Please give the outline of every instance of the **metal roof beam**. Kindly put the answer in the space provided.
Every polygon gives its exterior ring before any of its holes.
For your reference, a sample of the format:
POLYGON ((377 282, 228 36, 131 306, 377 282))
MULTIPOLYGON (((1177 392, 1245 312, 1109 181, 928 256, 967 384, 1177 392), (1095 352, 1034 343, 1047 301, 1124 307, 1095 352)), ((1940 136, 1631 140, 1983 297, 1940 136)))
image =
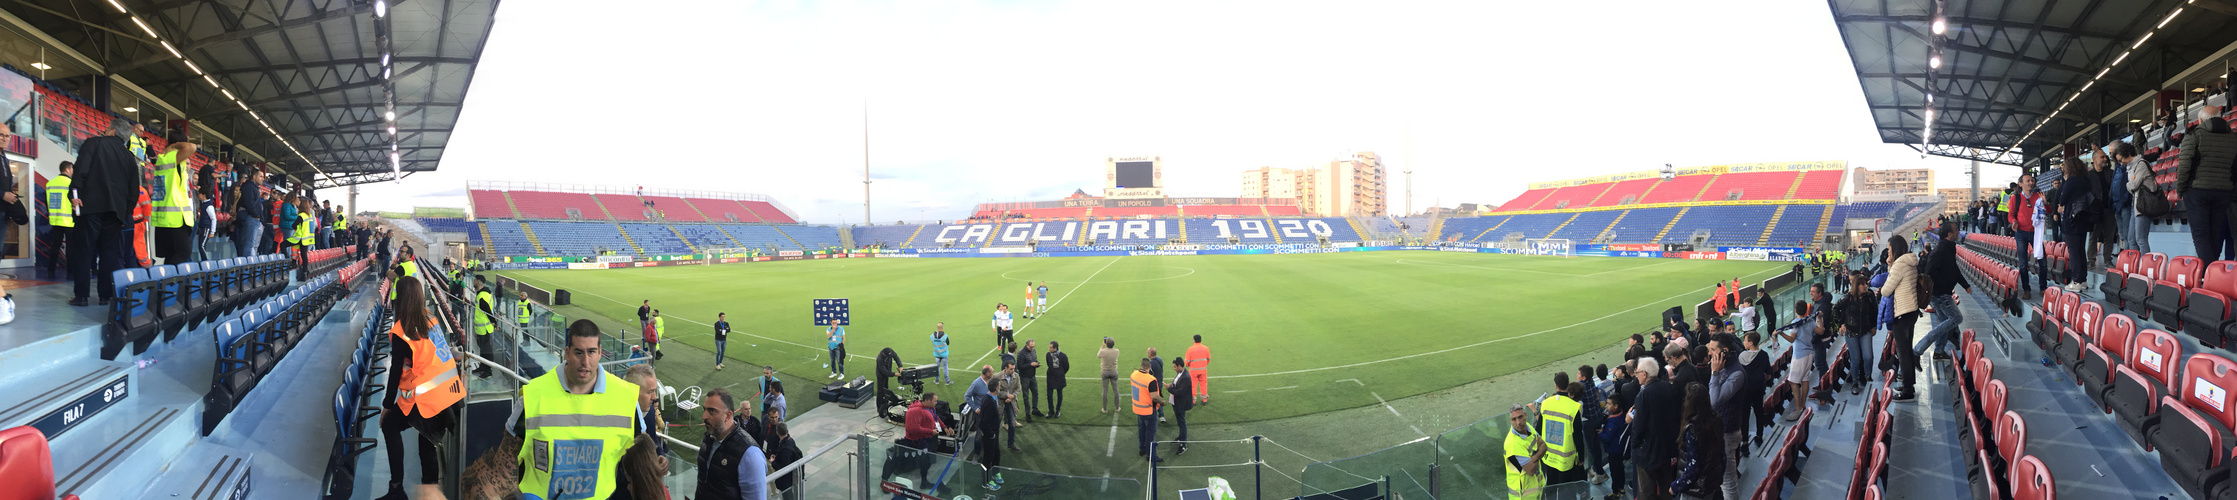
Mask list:
MULTIPOLYGON (((1953 27, 1976 26, 2009 29, 2032 30, 2078 37, 2084 37, 2111 40, 2121 40, 2125 38, 2118 34, 2084 29, 2055 27, 2033 23, 2003 20, 1965 17, 1946 17, 1946 23, 1953 27)), ((1916 23, 1922 25, 1932 23, 1932 15, 1844 15, 1835 17, 1836 23, 1884 23, 1903 24, 1916 23)), ((2213 0, 2199 0, 2203 2, 2213 0)))
MULTIPOLYGON (((176 48, 183 53, 203 49, 215 44, 230 42, 294 27, 318 23, 331 19, 351 17, 362 13, 368 15, 371 11, 370 3, 342 2, 333 2, 340 7, 318 12, 303 17, 285 20, 277 23, 228 31, 224 33, 190 41, 176 48)), ((120 73, 149 64, 157 63, 172 59, 166 52, 158 51, 154 55, 114 67, 110 71, 120 73)))
MULTIPOLYGON (((247 105, 254 107, 259 105, 317 96, 330 93, 355 89, 380 86, 385 83, 381 78, 376 77, 365 81, 329 87, 313 89, 309 91, 245 101, 247 105)), ((402 78, 430 66, 430 63, 420 63, 395 73, 394 78, 402 78)))

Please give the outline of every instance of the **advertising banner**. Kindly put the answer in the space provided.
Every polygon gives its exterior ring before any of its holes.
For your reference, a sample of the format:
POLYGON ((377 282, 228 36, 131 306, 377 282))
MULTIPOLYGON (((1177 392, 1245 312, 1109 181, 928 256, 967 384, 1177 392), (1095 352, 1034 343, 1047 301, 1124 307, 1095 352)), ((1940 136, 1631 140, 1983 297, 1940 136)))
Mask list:
POLYGON ((601 256, 597 257, 597 262, 608 263, 626 263, 634 261, 634 256, 619 255, 617 256, 601 256))
MULTIPOLYGON (((805 255, 805 252, 794 250, 787 250, 778 252, 778 257, 800 257, 805 255)), ((791 260, 800 260, 798 259, 788 259, 791 260)))
POLYGON ((1672 258, 1695 260, 1726 260, 1725 255, 1721 252, 1679 251, 1681 252, 1664 252, 1663 255, 1667 257, 1672 258))
POLYGON ((606 263, 600 262, 596 262, 592 263, 566 263, 567 269, 581 270, 588 269, 607 269, 608 267, 606 263))
POLYGON ((793 251, 789 251, 787 252, 782 252, 769 260, 782 261, 790 261, 807 260, 808 256, 801 252, 793 251))
POLYGON ((1660 250, 1642 251, 1620 250, 1612 250, 1608 252, 1609 256, 1616 257, 1653 258, 1660 258, 1664 255, 1660 250))
POLYGON ((739 263, 746 262, 748 259, 735 257, 723 257, 717 259, 717 263, 727 264, 730 263, 739 263))
POLYGON ((1735 249, 1724 252, 1727 260, 1756 261, 1769 261, 1769 251, 1761 249, 1735 249))
POLYGON ((505 258, 504 262, 517 263, 564 263, 567 258, 555 256, 516 256, 505 258))
POLYGON ((1032 253, 1032 249, 1028 247, 989 247, 977 249, 977 253, 988 254, 1001 254, 1024 253, 1032 253))
POLYGON ((1612 244, 1604 246, 1606 250, 1615 251, 1654 251, 1658 252, 1662 250, 1661 245, 1655 244, 1612 244))
POLYGON ((684 255, 670 255, 652 256, 647 260, 660 261, 677 261, 702 260, 702 256, 695 254, 686 254, 684 255))

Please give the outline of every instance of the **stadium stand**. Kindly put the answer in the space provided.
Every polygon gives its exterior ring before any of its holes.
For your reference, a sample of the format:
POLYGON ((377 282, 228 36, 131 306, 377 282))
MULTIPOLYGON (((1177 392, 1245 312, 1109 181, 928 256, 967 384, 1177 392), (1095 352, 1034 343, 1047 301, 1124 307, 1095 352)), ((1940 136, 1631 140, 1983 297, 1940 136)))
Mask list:
POLYGON ((779 224, 792 224, 798 222, 772 204, 764 201, 737 201, 738 204, 750 211, 763 221, 779 224))
POLYGON ((1578 214, 1572 213, 1551 213, 1547 214, 1531 214, 1514 216, 1504 224, 1477 240, 1481 242, 1501 241, 1512 235, 1519 234, 1521 238, 1544 238, 1554 230, 1578 214))
POLYGON ((1597 199, 1584 206, 1595 207, 1602 207, 1634 204, 1638 203, 1640 198, 1657 184, 1664 182, 1658 178, 1644 178, 1627 180, 1616 182, 1604 192, 1598 195, 1597 199))
MULTIPOLYGON (((1655 208, 1651 209, 1632 209, 1607 233, 1610 242, 1621 243, 1648 242, 1680 214, 1682 208, 1655 208)), ((1448 220, 1448 226, 1452 222, 1448 220)))
POLYGON ((1491 215, 1493 216, 1458 218, 1449 218, 1445 220, 1440 235, 1437 235, 1440 240, 1451 240, 1456 239, 1463 242, 1475 241, 1480 237, 1487 236, 1487 231, 1500 227, 1514 216, 1506 215, 1491 215))
POLYGON ((913 236, 925 226, 921 225, 887 225, 883 226, 875 226, 857 227, 853 229, 854 233, 853 238, 858 246, 882 246, 886 248, 902 248, 909 245, 913 236))
POLYGON ((1696 198, 1710 182, 1715 179, 1716 175, 1690 175, 1675 177, 1669 180, 1661 181, 1644 194, 1638 202, 1642 204, 1685 202, 1697 201, 1696 198))
POLYGON ((1609 189, 1612 184, 1608 183, 1596 183, 1590 184, 1557 188, 1550 193, 1542 200, 1531 206, 1531 210, 1556 210, 1570 208, 1583 208, 1609 189))
POLYGON ((673 230, 668 225, 644 223, 620 223, 619 225, 628 239, 649 254, 684 254, 693 253, 693 249, 673 230))
POLYGON ((842 247, 841 241, 836 228, 828 226, 773 226, 774 229, 796 241, 801 248, 807 250, 817 250, 842 247))
POLYGON ((503 218, 526 217, 523 215, 516 215, 507 199, 505 192, 492 190, 470 189, 469 194, 471 203, 477 218, 503 218))
POLYGON ((523 227, 523 223, 515 221, 499 220, 486 222, 489 232, 487 241, 498 255, 539 255, 534 243, 530 241, 523 227))
POLYGON ((1529 190, 1497 208, 1492 212, 1503 212, 1529 210, 1540 202, 1544 200, 1556 190, 1555 188, 1530 189, 1529 190))
POLYGON ((463 233, 468 235, 468 242, 472 245, 484 245, 484 239, 478 224, 460 219, 440 218, 427 218, 423 217, 411 219, 421 225, 430 233, 463 233))
POLYGON ((1821 218, 1825 215, 1828 205, 1788 205, 1778 219, 1777 225, 1773 227, 1763 244, 1778 246, 1805 246, 1813 242, 1819 227, 1821 218))
POLYGON ((1833 221, 1844 221, 1850 219, 1873 219, 1888 218, 1897 207, 1903 205, 1901 202, 1860 202, 1836 205, 1833 208, 1833 221))
POLYGON ((588 195, 609 212, 613 220, 636 221, 647 221, 654 220, 647 214, 655 210, 644 205, 637 196, 629 195, 604 194, 594 194, 588 195))
POLYGON ((1578 213, 1574 218, 1568 221, 1557 231, 1552 231, 1546 238, 1568 239, 1576 243, 1589 243, 1610 226, 1624 211, 1595 211, 1578 213))
POLYGON ((765 249, 800 249, 792 240, 777 230, 774 226, 758 225, 738 225, 724 224, 719 226, 741 244, 748 248, 765 249))
POLYGON ((1690 241, 1695 231, 1702 230, 1712 231, 1707 242, 1712 246, 1753 246, 1762 235, 1764 224, 1776 210, 1777 206, 1705 206, 1692 208, 1684 217, 1678 219, 1665 235, 1661 243, 1684 243, 1690 241))
POLYGON ((634 253, 630 241, 624 238, 613 223, 590 223, 543 221, 531 221, 523 223, 538 236, 545 255, 582 257, 599 255, 600 250, 612 251, 618 253, 634 253))
POLYGON ((599 207, 598 202, 590 194, 524 191, 508 191, 518 210, 518 215, 523 218, 538 219, 583 220, 608 220, 608 216, 599 207))
POLYGON ((706 222, 707 220, 693 204, 688 203, 685 199, 677 197, 647 195, 639 198, 653 204, 651 208, 659 213, 663 220, 671 222, 706 222))
POLYGON ((762 218, 736 200, 693 198, 690 202, 702 211, 714 222, 731 222, 746 223, 765 222, 762 218))
POLYGON ((1721 174, 1709 184, 1705 193, 1697 201, 1738 201, 1790 199, 1789 194, 1800 174, 1796 172, 1773 171, 1775 172, 1754 172, 1721 174))
POLYGON ((677 224, 668 226, 682 234, 690 244, 703 250, 710 248, 731 248, 739 245, 717 226, 701 224, 677 224))

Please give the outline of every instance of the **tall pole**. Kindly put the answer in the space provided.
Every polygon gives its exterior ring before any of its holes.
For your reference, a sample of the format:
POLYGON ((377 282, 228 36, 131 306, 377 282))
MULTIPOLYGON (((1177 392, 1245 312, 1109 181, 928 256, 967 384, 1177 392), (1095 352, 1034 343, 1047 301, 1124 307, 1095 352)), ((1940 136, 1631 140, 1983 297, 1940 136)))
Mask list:
POLYGON ((870 175, 869 138, 867 101, 865 100, 863 106, 864 174, 864 190, 865 194, 864 201, 864 226, 871 225, 870 175))
POLYGON ((1409 163, 1408 170, 1404 171, 1406 178, 1406 211, 1403 213, 1407 216, 1414 215, 1411 185, 1411 177, 1410 162, 1411 158, 1409 156, 1409 163))

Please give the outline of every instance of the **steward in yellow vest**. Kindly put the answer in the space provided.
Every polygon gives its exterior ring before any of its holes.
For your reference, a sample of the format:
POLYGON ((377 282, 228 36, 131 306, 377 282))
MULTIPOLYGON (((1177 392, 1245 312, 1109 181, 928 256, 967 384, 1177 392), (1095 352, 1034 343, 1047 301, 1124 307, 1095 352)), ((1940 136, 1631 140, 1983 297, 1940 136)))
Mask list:
POLYGON ((1505 437, 1503 459, 1507 486, 1510 500, 1534 500, 1543 498, 1542 490, 1546 483, 1541 462, 1547 452, 1545 443, 1532 435, 1528 407, 1518 404, 1510 408, 1510 433, 1505 437))
POLYGON ((58 176, 49 180, 44 193, 48 207, 47 212, 50 227, 65 228, 74 227, 74 217, 76 213, 75 198, 71 193, 73 166, 65 164, 58 176))
POLYGON ((588 320, 579 320, 570 325, 562 369, 537 377, 520 390, 512 431, 522 440, 517 459, 522 468, 519 490, 546 500, 606 499, 614 493, 622 455, 637 440, 639 387, 600 369, 599 329, 588 320))
POLYGON ((151 192, 152 213, 149 222, 155 228, 170 228, 191 227, 195 221, 192 215, 193 199, 190 192, 191 172, 183 166, 184 160, 190 158, 193 142, 176 143, 158 156, 153 168, 157 184, 151 192))

